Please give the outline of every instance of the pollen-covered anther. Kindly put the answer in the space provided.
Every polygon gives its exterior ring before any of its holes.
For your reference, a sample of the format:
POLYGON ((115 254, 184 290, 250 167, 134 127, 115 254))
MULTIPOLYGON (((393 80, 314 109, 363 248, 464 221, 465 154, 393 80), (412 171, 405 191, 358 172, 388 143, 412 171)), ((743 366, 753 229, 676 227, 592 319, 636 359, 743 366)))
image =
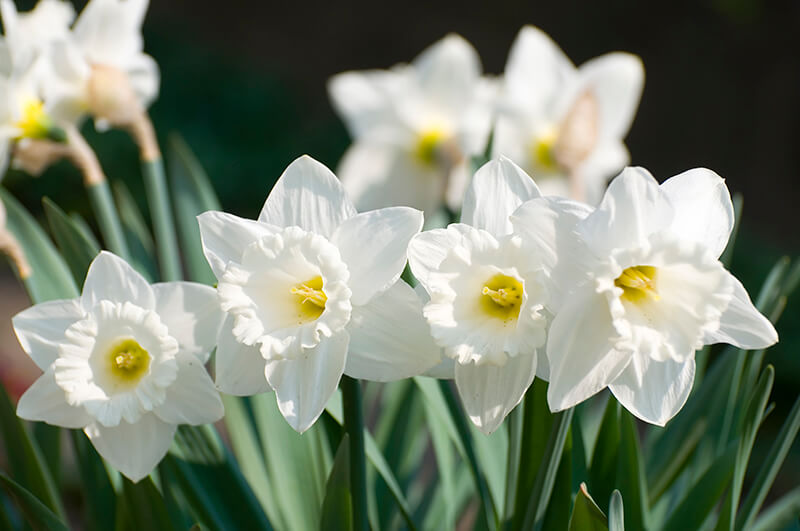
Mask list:
POLYGON ((18 138, 33 138, 35 139, 47 137, 52 125, 52 121, 44 109, 44 104, 41 100, 35 99, 27 99, 22 106, 22 115, 16 124, 21 133, 18 138))
POLYGON ((481 290, 482 297, 480 298, 482 307, 489 315, 506 320, 518 318, 520 309, 522 303, 523 287, 521 282, 517 279, 508 275, 498 274, 488 280, 481 290))
POLYGON ((649 299, 657 301, 661 298, 657 290, 656 281, 657 269, 652 266, 635 266, 624 269, 622 273, 615 281, 615 285, 623 290, 622 298, 632 302, 639 302, 649 299))
POLYGON ((555 147, 558 140, 558 133, 554 128, 540 135, 535 139, 531 148, 531 155, 536 165, 547 171, 553 172, 558 170, 559 164, 555 154, 555 147))
POLYGON ((117 385, 122 384, 134 385, 146 374, 149 368, 151 359, 150 355, 135 339, 124 339, 113 346, 109 351, 110 371, 117 385))
POLYGON ((323 290, 323 281, 321 276, 317 276, 305 282, 292 287, 289 291, 298 298, 299 313, 298 316, 301 322, 308 322, 316 319, 322 314, 325 309, 327 297, 323 290))
POLYGON ((432 165, 437 161, 437 152, 445 138, 444 132, 439 129, 431 129, 420 134, 418 138, 415 150, 415 157, 425 164, 432 165))

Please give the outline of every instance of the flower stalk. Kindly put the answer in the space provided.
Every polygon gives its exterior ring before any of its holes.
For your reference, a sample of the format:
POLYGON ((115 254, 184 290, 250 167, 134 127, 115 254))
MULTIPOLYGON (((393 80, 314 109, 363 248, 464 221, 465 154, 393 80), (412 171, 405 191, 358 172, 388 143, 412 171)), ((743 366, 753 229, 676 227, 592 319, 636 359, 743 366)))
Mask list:
POLYGON ((344 375, 341 380, 340 385, 342 391, 345 428, 349 436, 350 466, 350 481, 353 523, 353 530, 358 531, 365 531, 369 529, 367 510, 367 492, 363 413, 361 385, 359 381, 344 375))
POLYGON ((170 205, 165 176, 163 160, 159 147, 153 124, 146 112, 141 112, 131 123, 128 129, 139 147, 146 194, 151 212, 160 269, 162 280, 167 281, 181 280, 182 276, 175 225, 170 205))

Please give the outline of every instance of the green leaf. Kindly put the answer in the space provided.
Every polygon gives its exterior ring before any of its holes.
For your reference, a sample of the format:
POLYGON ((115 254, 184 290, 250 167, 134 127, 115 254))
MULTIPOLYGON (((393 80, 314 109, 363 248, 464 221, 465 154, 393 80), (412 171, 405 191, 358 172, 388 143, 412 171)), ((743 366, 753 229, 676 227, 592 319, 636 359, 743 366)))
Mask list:
POLYGON ((648 529, 647 509, 649 505, 647 487, 644 475, 643 463, 634 418, 629 413, 623 412, 620 418, 620 443, 618 455, 616 479, 616 485, 624 499, 628 501, 627 509, 625 513, 626 525, 629 529, 648 529))
POLYGON ((444 512, 440 525, 442 529, 455 529, 456 519, 456 509, 455 498, 456 494, 455 473, 455 465, 456 461, 450 439, 446 431, 438 421, 436 414, 431 411, 431 405, 424 400, 428 428, 430 432, 438 469, 438 476, 444 512))
POLYGON ((647 472, 650 498, 654 501, 658 500, 681 473, 689 461, 691 455, 706 432, 708 422, 702 418, 697 420, 695 424, 687 436, 681 438, 674 455, 657 456, 653 464, 648 468, 647 472))
POLYGON ((171 134, 167 146, 167 159, 180 242, 189 275, 193 280, 211 285, 217 282, 203 254, 199 229, 196 216, 210 210, 221 210, 221 206, 207 176, 188 146, 178 134, 171 134))
POLYGON ((118 209, 121 222, 131 254, 131 265, 151 282, 158 277, 157 270, 153 258, 155 251, 155 245, 144 218, 139 209, 134 198, 123 181, 115 181, 112 186, 112 190, 118 209))
MULTIPOLYGON (((386 483, 390 490, 406 524, 411 531, 415 530, 416 526, 412 518, 408 503, 398 482, 375 441, 366 429, 365 431, 365 452, 368 459, 386 483)), ((337 392, 328 403, 325 410, 341 425, 343 424, 343 417, 341 399, 341 394, 337 392)))
POLYGON ((79 293, 78 288, 67 265, 43 230, 28 212, 8 193, 0 187, 0 199, 5 206, 7 213, 6 227, 16 238, 23 249, 25 255, 33 270, 32 275, 23 281, 32 300, 37 303, 52 300, 73 298, 79 293))
POLYGON ((612 493, 609 505, 608 521, 609 531, 624 531, 625 528, 623 498, 618 490, 614 490, 612 493))
POLYGON ((173 447, 161 465, 175 478, 194 518, 209 529, 271 529, 271 525, 252 491, 239 470, 228 454, 222 442, 211 425, 203 426, 180 426, 176 434, 173 447))
POLYGON ((794 489, 767 508, 755 522, 750 531, 771 531, 779 529, 783 529, 789 524, 797 521, 800 510, 800 487, 794 489))
POLYGON ((761 507, 784 461, 790 450, 800 428, 800 398, 798 398, 782 427, 761 467, 760 471, 753 482, 736 518, 735 527, 737 531, 751 528, 757 513, 761 507))
POLYGON ((27 489, 4 474, 0 471, 0 485, 14 500, 24 516, 27 523, 36 531, 57 531, 61 530, 68 531, 68 528, 64 521, 27 489))
POLYGON ((553 423, 541 463, 537 472, 536 478, 526 506, 524 521, 522 529, 531 529, 535 526, 539 526, 543 520, 546 509, 550 500, 570 424, 575 409, 571 408, 567 410, 559 412, 553 415, 553 423))
POLYGON ((738 505, 745 474, 756 435, 761 423, 774 380, 774 370, 772 366, 768 366, 763 372, 751 396, 747 407, 744 425, 740 436, 732 482, 718 520, 716 530, 733 530, 738 505))
POLYGON ((600 504, 607 505, 612 491, 617 481, 617 463, 620 444, 620 406, 614 397, 609 394, 608 399, 598 433, 589 470, 588 483, 589 487, 600 504))
POLYGON ((174 528, 162 496, 149 477, 146 477, 135 484, 126 478, 122 478, 122 492, 119 493, 117 501, 117 515, 115 529, 119 531, 164 530, 169 530, 174 528))
POLYGON ((543 435, 550 432, 553 420, 553 416, 547 404, 547 383, 536 378, 525 395, 523 410, 521 444, 521 451, 514 506, 514 511, 506 515, 506 521, 510 520, 512 529, 520 529, 523 524, 525 513, 523 508, 527 507, 530 494, 534 487, 538 471, 541 466, 547 443, 547 438, 543 435))
POLYGON ((561 458, 556 475, 550 499, 547 505, 542 525, 542 529, 555 529, 561 527, 563 523, 568 521, 570 517, 570 510, 572 506, 572 454, 574 437, 571 427, 568 432, 561 458))
POLYGON ((569 522, 569 531, 608 531, 608 521, 606 517, 589 494, 585 484, 581 484, 578 494, 576 496, 571 516, 569 522))
POLYGON ((333 466, 326 485, 326 491, 322 507, 320 529, 335 531, 353 530, 352 507, 352 496, 350 483, 349 437, 345 433, 336 453, 333 466))
POLYGON ((60 518, 64 517, 64 512, 57 487, 47 467, 44 459, 36 443, 29 435, 22 422, 16 415, 16 411, 9 398, 4 387, 0 384, 0 432, 7 457, 7 461, 12 478, 39 499, 60 518))
POLYGON ((279 519, 278 503, 267 479, 267 472, 259 441, 254 427, 254 423, 248 413, 246 406, 245 399, 223 394, 222 397, 225 408, 224 422, 231 441, 231 445, 242 472, 262 506, 271 520, 277 523, 279 519))
POLYGON ((73 277, 78 284, 82 283, 85 278, 90 264, 100 251, 93 241, 87 237, 80 226, 68 216, 49 198, 45 197, 42 201, 46 217, 55 241, 58 246, 72 273, 73 277))
POLYGON ((103 462, 89 440, 81 430, 69 430, 80 479, 79 485, 85 502, 83 505, 85 518, 88 528, 94 531, 103 531, 114 527, 116 508, 116 495, 103 462))
POLYGON ((119 212, 113 200, 108 182, 106 180, 88 185, 86 189, 99 228, 106 246, 112 252, 125 260, 130 262, 130 253, 119 217, 119 212))
POLYGON ((670 516, 662 529, 667 530, 683 531, 689 529, 699 529, 710 513, 716 506, 729 483, 732 476, 737 454, 737 443, 731 443, 725 452, 715 460, 712 464, 686 492, 683 498, 671 512, 670 516))
POLYGON ((321 426, 314 425, 302 435, 293 430, 284 419, 277 406, 274 393, 263 393, 250 398, 255 422, 261 445, 271 489, 278 503, 278 509, 285 528, 294 530, 315 529, 319 527, 320 510, 325 492, 325 487, 331 464, 331 455, 327 453, 321 426))

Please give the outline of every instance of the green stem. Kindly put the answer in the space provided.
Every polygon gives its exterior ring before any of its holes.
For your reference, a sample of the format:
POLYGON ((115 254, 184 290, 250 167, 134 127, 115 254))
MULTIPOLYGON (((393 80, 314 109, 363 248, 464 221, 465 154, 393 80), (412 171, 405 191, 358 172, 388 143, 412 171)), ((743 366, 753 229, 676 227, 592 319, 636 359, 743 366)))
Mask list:
POLYGON ((163 281, 173 281, 182 279, 181 266, 178 251, 178 245, 174 222, 170 206, 164 170, 163 160, 160 156, 154 159, 142 161, 142 168, 146 193, 150 210, 154 230, 161 276, 163 281))
POLYGON ((506 478, 506 494, 504 515, 507 520, 514 514, 515 506, 515 496, 517 489, 519 474, 524 414, 525 402, 523 399, 508 416, 507 421, 509 446, 508 447, 508 458, 506 478))
POLYGON ((359 380, 343 375, 340 384, 342 392, 344 419, 344 425, 349 437, 350 469, 350 481, 352 501, 353 530, 358 531, 366 531, 369 529, 367 505, 366 463, 365 456, 364 427, 361 388, 359 380))
POLYGON ((481 471, 472 441, 472 434, 452 388, 446 380, 438 380, 460 437, 461 437, 468 462, 481 499, 486 517, 488 529, 492 531, 498 528, 498 516, 496 508, 485 478, 481 471))
POLYGON ((529 500, 522 529, 533 529, 542 522, 551 495, 564 446, 574 411, 572 408, 554 415, 552 428, 544 454, 542 462, 544 466, 540 465, 529 500))
POLYGON ((87 185, 86 189, 101 233, 107 247, 114 253, 128 262, 130 258, 129 249, 126 242, 116 207, 113 201, 107 180, 103 180, 87 185))

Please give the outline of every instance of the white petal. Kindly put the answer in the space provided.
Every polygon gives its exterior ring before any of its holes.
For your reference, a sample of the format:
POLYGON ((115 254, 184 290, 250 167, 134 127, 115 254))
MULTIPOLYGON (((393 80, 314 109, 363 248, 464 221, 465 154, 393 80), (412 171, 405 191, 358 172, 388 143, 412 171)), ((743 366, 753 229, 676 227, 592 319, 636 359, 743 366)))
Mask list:
POLYGON ((429 167, 416 162, 411 153, 394 145, 365 140, 357 141, 348 148, 339 164, 337 171, 345 189, 360 211, 364 211, 392 206, 408 206, 423 210, 427 217, 433 215, 443 202, 444 191, 446 187, 445 176, 441 169, 434 166, 429 167))
POLYGON ((560 307, 563 296, 575 286, 580 284, 584 279, 591 263, 591 257, 586 251, 585 245, 575 236, 574 231, 577 224, 591 213, 591 208, 584 204, 562 198, 548 196, 527 201, 516 210, 510 218, 515 233, 520 235, 525 252, 539 259, 551 276, 552 283, 549 287, 550 299, 548 305, 554 312, 560 307))
POLYGON ((519 105, 529 109, 539 109, 551 103, 560 88, 576 76, 576 69, 563 52, 547 34, 532 26, 525 26, 520 31, 512 45, 505 71, 507 95, 515 105, 519 105))
POLYGON ((699 242, 718 258, 724 251, 734 224, 734 212, 730 194, 724 180, 713 171, 703 168, 695 168, 666 180, 661 186, 671 201, 676 215, 670 229, 682 239, 699 242))
POLYGON ((422 376, 440 379, 455 379, 455 359, 444 357, 441 362, 423 373, 422 376))
POLYGON ((151 56, 144 54, 137 54, 131 58, 126 67, 129 81, 141 104, 146 108, 157 98, 159 92, 160 76, 159 66, 151 56))
POLYGON ((593 206, 598 205, 601 201, 611 178, 619 174, 630 161, 630 155, 624 144, 618 140, 608 140, 596 146, 586 160, 581 163, 577 170, 577 177, 581 179, 586 203, 593 206))
POLYGON ((631 360, 631 352, 619 352, 612 347, 616 336, 607 302, 604 296, 584 287, 571 295, 552 322, 548 337, 547 352, 550 369, 550 384, 548 390, 548 403, 552 411, 560 411, 573 406, 592 396, 614 381, 631 360))
POLYGON ((58 345, 63 342, 66 329, 79 320, 83 318, 84 313, 78 302, 78 299, 50 301, 38 304, 21 312, 12 318, 13 326, 18 339, 23 349, 42 370, 46 371, 58 356, 58 345))
POLYGON ((441 349, 433 342, 428 325, 422 315, 422 302, 409 285, 401 280, 384 293, 374 298, 365 306, 354 306, 348 330, 351 338, 345 373, 354 378, 376 381, 392 381, 418 375, 438 364, 441 359, 441 349))
POLYGON ((68 404, 64 390, 56 384, 52 370, 48 370, 34 382, 20 398, 17 407, 17 415, 21 418, 33 421, 42 421, 52 425, 75 429, 85 427, 91 423, 92 419, 83 407, 75 407, 68 404))
POLYGON ((476 173, 465 195, 461 217, 461 222, 489 232, 496 236, 508 235, 513 230, 509 217, 523 202, 542 196, 532 178, 508 158, 502 156, 483 165, 476 173))
POLYGON ((693 384, 695 371, 695 361, 693 356, 684 362, 671 360, 657 361, 648 357, 635 355, 629 365, 608 387, 621 404, 637 417, 652 424, 663 426, 681 410, 689 395, 693 384))
POLYGON ((398 72, 374 70, 359 72, 354 71, 341 73, 334 76, 328 81, 328 90, 333 106, 345 122, 352 137, 360 138, 376 127, 385 122, 394 120, 394 106, 386 85, 401 83, 398 72))
POLYGON ((649 235, 669 227, 673 219, 673 209, 670 201, 651 174, 643 168, 635 167, 628 167, 611 182, 601 203, 596 210, 577 226, 577 230, 598 256, 607 256, 612 250, 636 247, 644 245, 649 235))
POLYGON ((521 400, 533 380, 536 370, 536 355, 520 355, 509 358, 504 366, 497 366, 490 364, 479 365, 455 363, 455 380, 466 412, 474 424, 485 434, 491 433, 497 429, 508 414, 521 400))
POLYGON ((408 248, 408 261, 414 275, 420 282, 426 283, 429 274, 437 272, 439 266, 446 256, 449 250, 461 242, 464 234, 472 229, 466 224, 451 224, 445 229, 436 229, 420 233, 412 238, 408 248))
POLYGON ((215 361, 215 385, 223 393, 239 396, 248 396, 258 394, 270 390, 265 375, 265 361, 260 352, 258 346, 247 346, 236 341, 232 332, 234 318, 229 316, 223 325, 218 337, 218 343, 215 361))
POLYGON ((599 105, 599 139, 622 139, 629 130, 641 97, 644 80, 644 70, 640 57, 628 53, 614 52, 593 59, 580 66, 579 71, 581 90, 590 90, 599 105))
POLYGON ((772 323, 755 308, 741 282, 728 272, 733 284, 733 290, 731 302, 720 318, 720 328, 715 333, 707 334, 703 341, 707 343, 717 343, 722 342, 731 344, 744 349, 759 349, 768 347, 778 342, 778 335, 772 323))
POLYGON ((350 273, 351 302, 355 305, 366 304, 374 295, 387 289, 395 283, 400 276, 406 263, 407 250, 410 239, 422 229, 423 217, 420 211, 406 207, 391 207, 359 214, 347 220, 338 227, 331 240, 337 247, 350 273))
POLYGON ((124 421, 117 426, 107 427, 97 424, 88 425, 84 431, 100 455, 121 473, 133 482, 137 482, 152 472, 166 454, 172 442, 177 426, 173 424, 163 422, 154 414, 150 413, 142 416, 140 420, 134 424, 130 424, 124 421))
POLYGON ((205 256, 217 278, 221 278, 228 262, 240 262, 245 248, 250 244, 266 235, 273 234, 276 229, 258 221, 241 218, 224 212, 208 211, 197 217, 205 256))
POLYGON ((215 348, 218 334, 225 316, 220 308, 219 301, 216 290, 208 286, 191 282, 169 282, 152 285, 156 298, 156 311, 169 331, 169 335, 177 340, 181 351, 191 353, 200 359, 202 363, 207 362, 211 352, 215 348))
POLYGON ((182 353, 177 356, 178 366, 177 378, 167 389, 165 402, 155 409, 156 415, 165 422, 176 424, 184 424, 197 425, 215 422, 221 419, 224 414, 224 408, 218 392, 215 387, 203 364, 194 355, 182 353))
POLYGON ((275 185, 269 195, 259 217, 259 221, 280 227, 297 226, 311 232, 330 237, 338 226, 345 220, 355 215, 356 211, 337 178, 326 166, 305 154, 290 164, 275 185))
POLYGON ((142 50, 143 44, 140 29, 148 4, 148 0, 91 0, 83 10, 74 25, 73 34, 76 40, 90 57, 93 62, 116 66, 121 66, 128 58, 142 50))
POLYGON ((93 261, 90 265, 84 285, 80 302, 83 309, 88 310, 92 308, 101 300, 108 300, 121 303, 129 302, 145 309, 155 309, 155 296, 150 284, 124 260, 109 252, 103 250, 93 261))
POLYGON ((301 433, 308 429, 316 420, 323 411, 328 400, 336 389, 344 369, 347 354, 349 338, 345 331, 323 340, 312 349, 304 349, 301 355, 294 359, 268 361, 266 367, 266 375, 271 386, 275 389, 279 409, 292 428, 301 433))
POLYGON ((450 34, 422 52, 413 62, 421 86, 427 98, 440 109, 447 109, 451 115, 456 115, 468 107, 474 97, 477 84, 480 78, 481 69, 480 60, 476 51, 468 42, 458 35, 450 34))

